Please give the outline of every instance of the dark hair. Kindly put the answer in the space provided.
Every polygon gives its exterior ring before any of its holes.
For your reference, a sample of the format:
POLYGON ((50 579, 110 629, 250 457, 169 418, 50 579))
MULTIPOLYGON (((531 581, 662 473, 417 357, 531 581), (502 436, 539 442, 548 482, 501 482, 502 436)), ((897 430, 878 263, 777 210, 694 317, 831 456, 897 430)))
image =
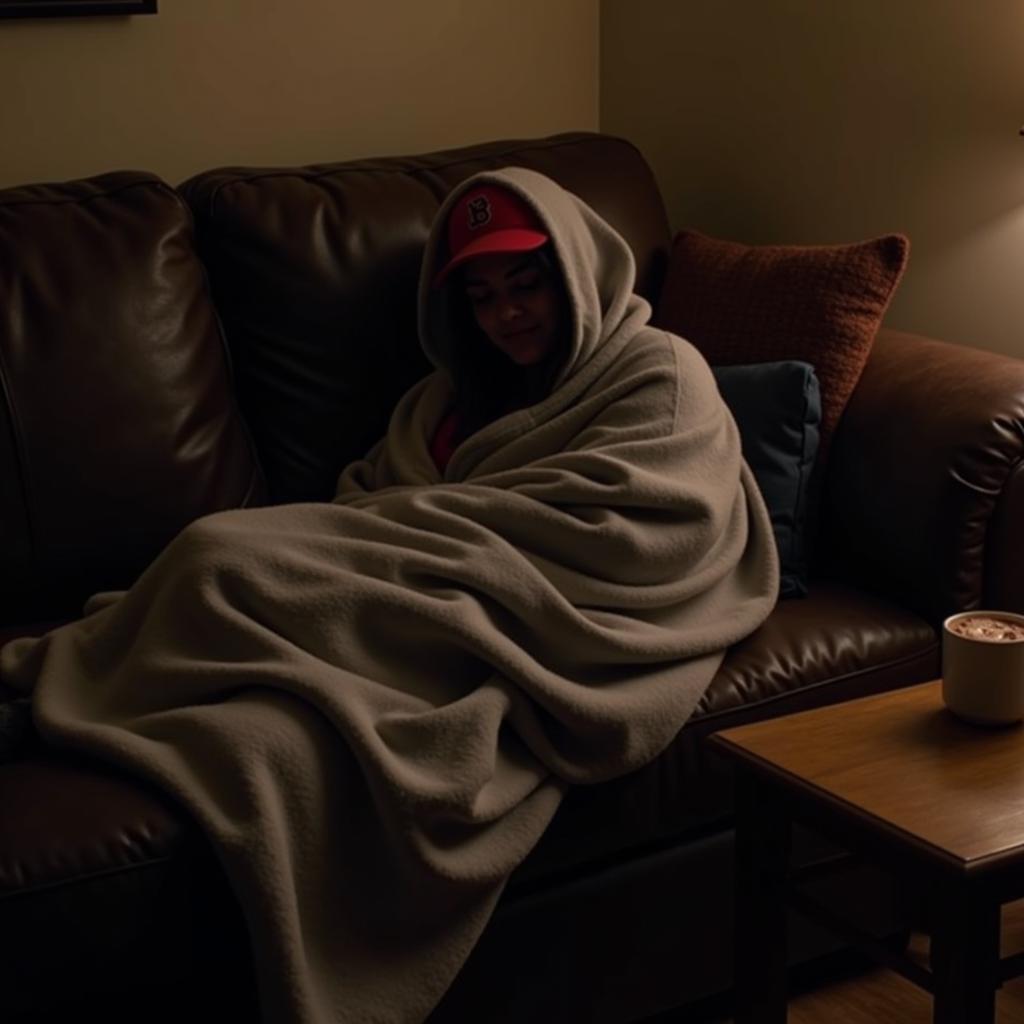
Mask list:
POLYGON ((540 401, 550 393, 555 377, 568 356, 570 334, 568 293, 563 275, 557 263, 552 247, 549 243, 529 254, 531 259, 541 272, 554 282, 564 296, 566 327, 559 345, 541 363, 527 367, 517 366, 493 345, 478 325, 462 284, 463 275, 456 275, 447 289, 454 340, 450 371, 455 390, 455 400, 460 422, 459 441, 506 413, 540 401))

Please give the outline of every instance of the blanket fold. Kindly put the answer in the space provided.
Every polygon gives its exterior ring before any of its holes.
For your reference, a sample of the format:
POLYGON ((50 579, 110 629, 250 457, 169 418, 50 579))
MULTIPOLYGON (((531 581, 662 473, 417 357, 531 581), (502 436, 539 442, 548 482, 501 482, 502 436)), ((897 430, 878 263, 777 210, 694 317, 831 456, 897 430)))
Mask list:
POLYGON ((485 926, 508 877, 541 837, 569 784, 593 784, 638 768, 664 750, 692 712, 729 646, 759 626, 776 600, 778 569, 768 516, 740 452, 738 433, 702 358, 685 341, 647 326, 649 306, 633 294, 633 260, 623 240, 579 200, 539 174, 511 168, 469 180, 501 184, 525 197, 548 227, 572 304, 572 351, 549 396, 500 418, 465 439, 440 474, 429 455, 429 438, 452 401, 447 303, 430 285, 437 269, 440 228, 427 243, 420 298, 423 346, 438 367, 399 402, 385 438, 342 474, 334 502, 216 513, 187 526, 127 592, 97 596, 81 620, 38 639, 15 640, 0 652, 0 679, 33 696, 35 721, 46 742, 93 754, 157 783, 193 814, 216 848, 248 920, 266 1024, 422 1021, 440 998, 485 926))

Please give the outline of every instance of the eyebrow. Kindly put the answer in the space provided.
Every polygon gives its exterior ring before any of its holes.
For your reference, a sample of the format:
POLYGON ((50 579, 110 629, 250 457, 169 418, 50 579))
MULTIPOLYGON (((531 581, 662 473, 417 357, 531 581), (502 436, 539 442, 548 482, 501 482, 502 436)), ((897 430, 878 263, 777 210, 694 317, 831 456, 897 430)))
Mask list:
MULTIPOLYGON (((521 261, 514 265, 504 273, 504 278, 508 279, 517 275, 525 270, 533 268, 533 258, 528 256, 521 261)), ((464 281, 464 287, 486 287, 488 282, 482 279, 472 277, 467 275, 464 281)))

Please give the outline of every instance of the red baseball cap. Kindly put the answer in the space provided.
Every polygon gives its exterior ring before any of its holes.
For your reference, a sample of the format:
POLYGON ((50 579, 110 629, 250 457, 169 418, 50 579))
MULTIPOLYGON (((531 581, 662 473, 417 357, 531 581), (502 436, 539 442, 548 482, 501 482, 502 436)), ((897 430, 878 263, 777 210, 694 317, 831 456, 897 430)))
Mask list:
POLYGON ((540 247, 550 240, 542 222, 531 207, 515 193, 496 185, 483 184, 467 190, 457 201, 449 213, 447 227, 449 260, 433 281, 434 288, 440 285, 452 270, 468 260, 484 254, 529 251, 540 247))

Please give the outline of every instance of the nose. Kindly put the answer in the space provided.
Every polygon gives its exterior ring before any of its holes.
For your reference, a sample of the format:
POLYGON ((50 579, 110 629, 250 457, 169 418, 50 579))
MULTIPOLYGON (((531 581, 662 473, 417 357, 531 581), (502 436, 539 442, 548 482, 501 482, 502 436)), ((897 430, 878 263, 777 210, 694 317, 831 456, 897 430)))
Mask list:
POLYGON ((522 306, 512 298, 508 298, 501 302, 498 311, 501 322, 508 322, 518 318, 522 313, 522 306))

